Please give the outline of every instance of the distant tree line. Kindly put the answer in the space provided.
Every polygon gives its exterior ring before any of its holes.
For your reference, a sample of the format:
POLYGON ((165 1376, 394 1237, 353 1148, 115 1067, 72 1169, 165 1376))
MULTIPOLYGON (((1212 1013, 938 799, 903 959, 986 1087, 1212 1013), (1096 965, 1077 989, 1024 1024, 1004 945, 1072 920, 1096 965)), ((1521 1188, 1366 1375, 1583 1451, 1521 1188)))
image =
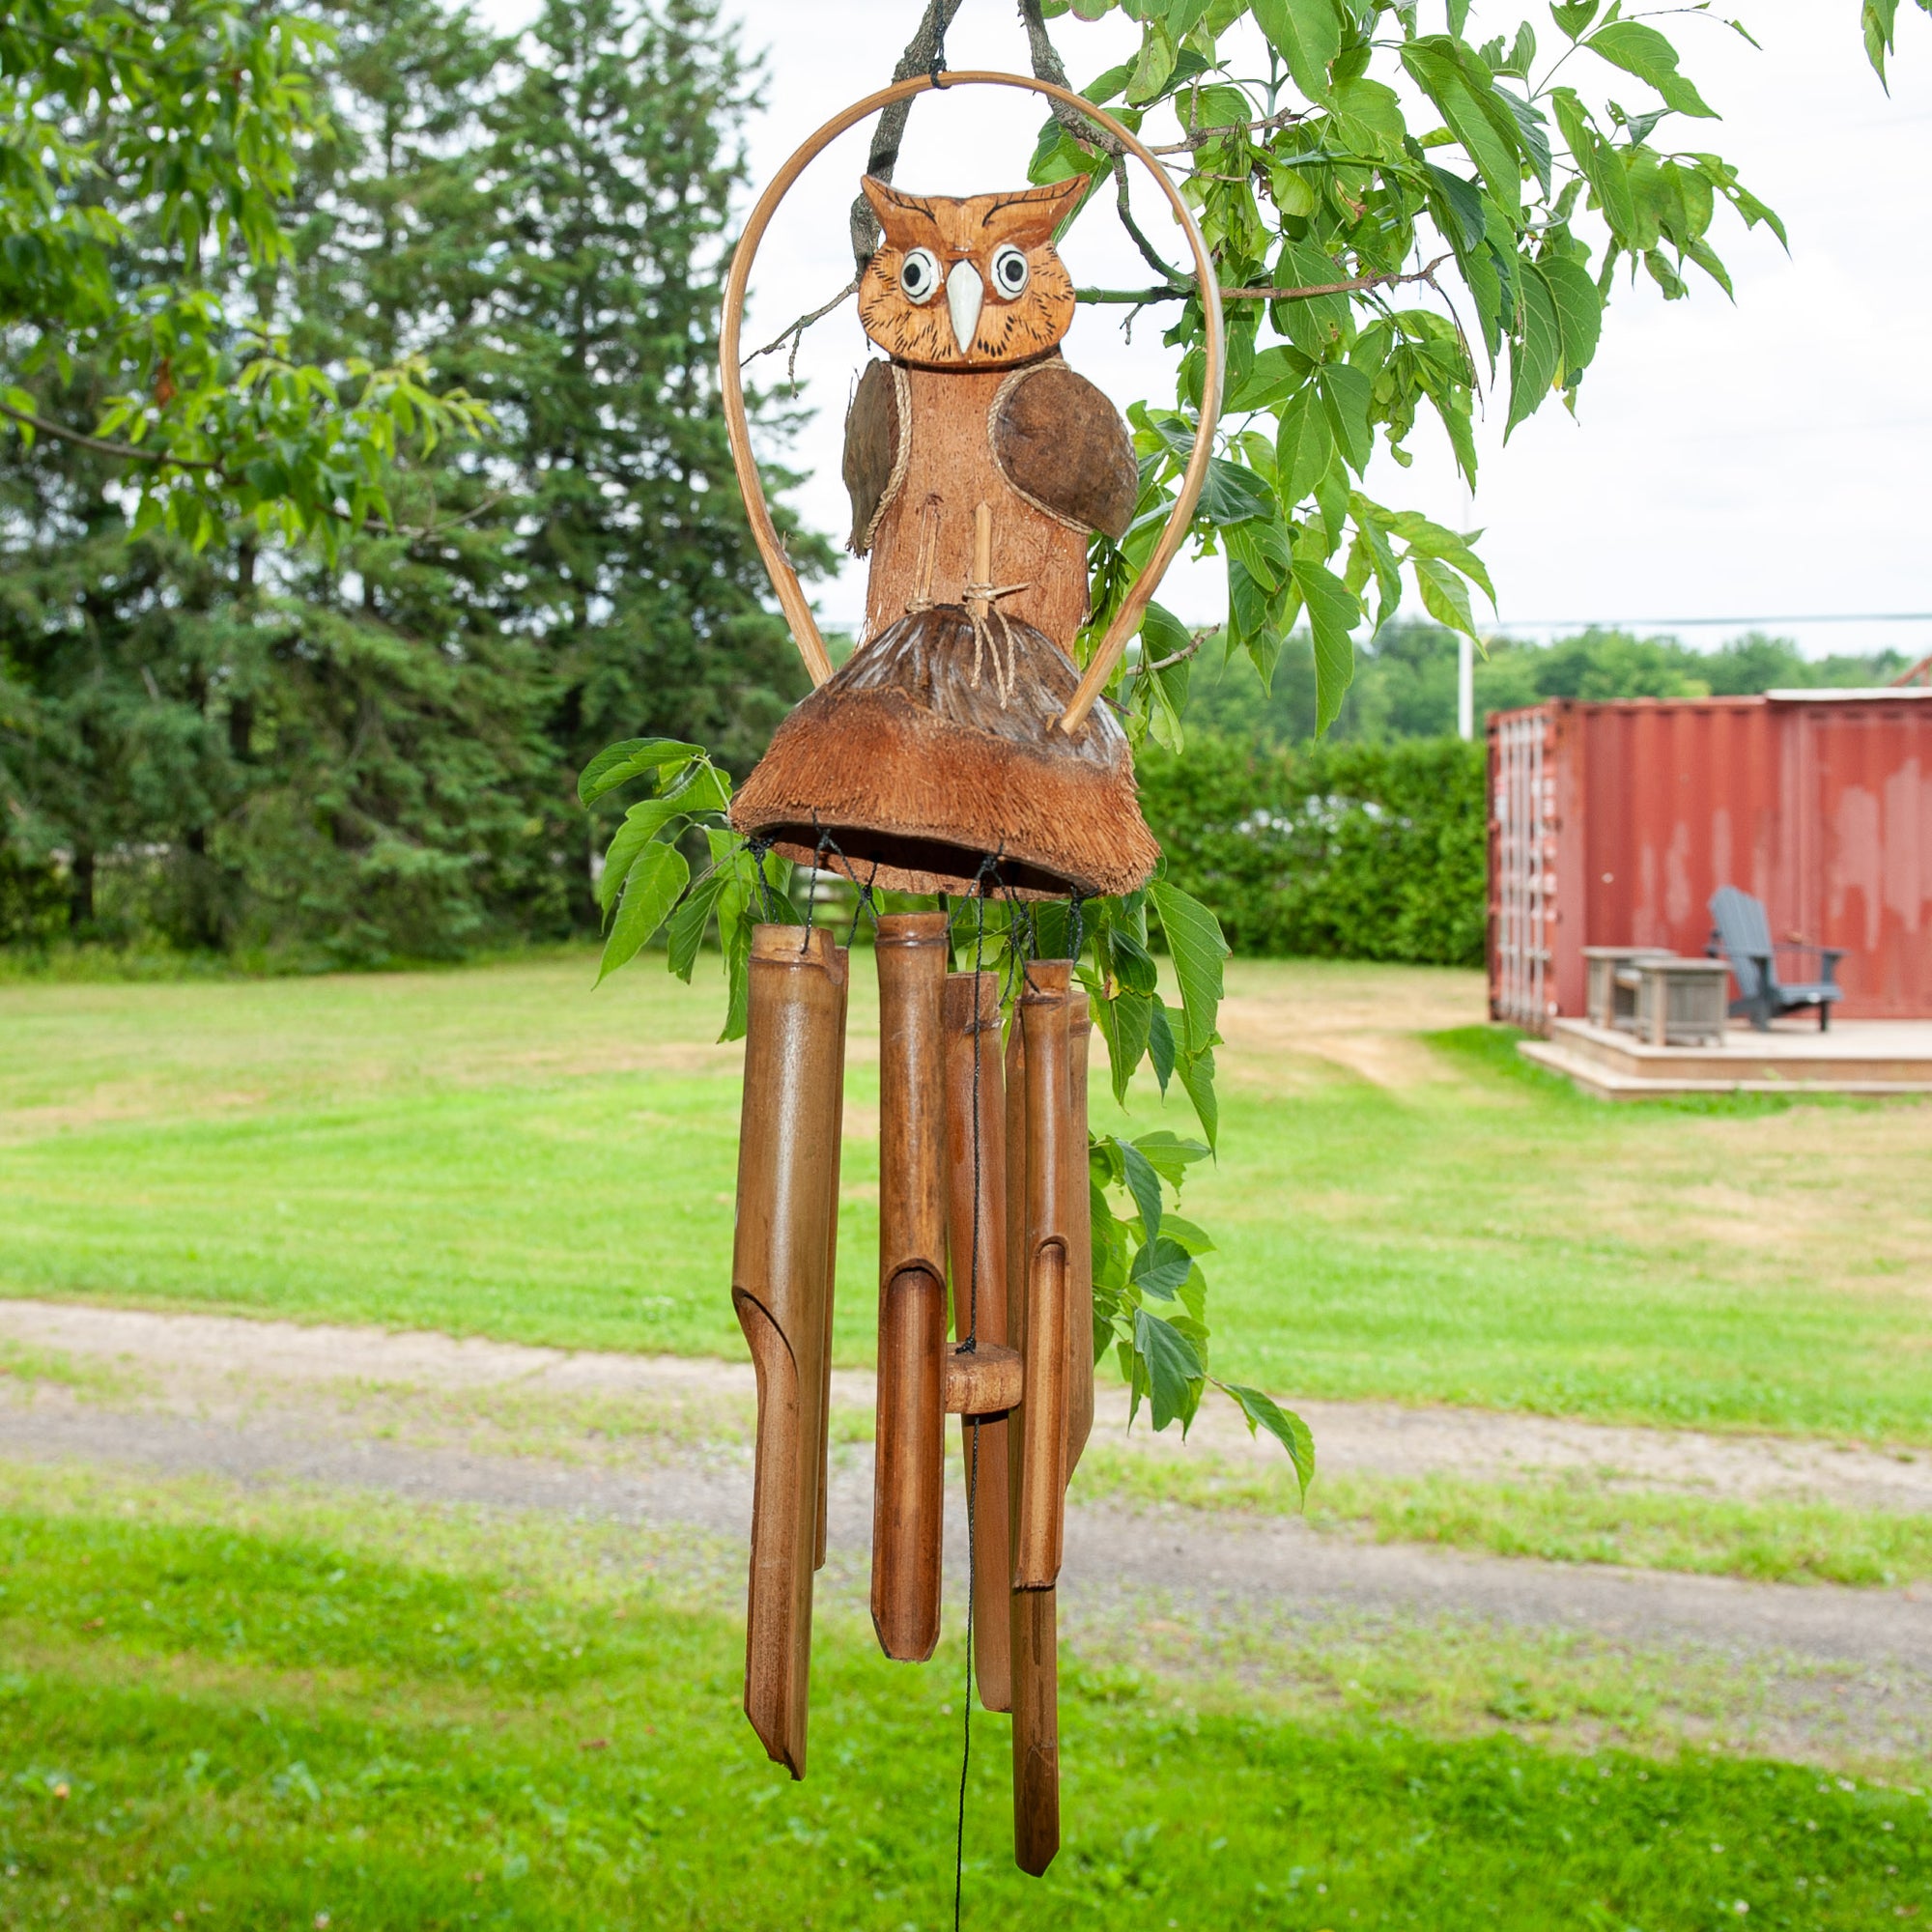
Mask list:
MULTIPOLYGON (((1787 639, 1748 634, 1712 649, 1697 649, 1670 637, 1640 638, 1617 630, 1592 629, 1548 644, 1494 638, 1474 663, 1474 693, 1478 724, 1489 713, 1560 697, 1593 699, 1753 695, 1776 688, 1874 686, 1888 683, 1908 668, 1909 658, 1897 652, 1807 659, 1787 639)), ((1453 632, 1434 624, 1392 623, 1372 642, 1359 646, 1355 677, 1327 738, 1374 743, 1454 734, 1457 704, 1457 640, 1453 632)), ((1264 694, 1251 665, 1238 656, 1223 670, 1217 645, 1210 640, 1194 667, 1184 716, 1189 727, 1273 746, 1300 745, 1315 736, 1315 674, 1305 639, 1295 639, 1283 653, 1270 691, 1264 694)))
MULTIPOLYGON (((254 276, 257 307, 283 315, 297 358, 337 371, 421 355, 432 388, 465 390, 490 407, 494 430, 416 456, 390 480, 390 515, 333 546, 280 539, 239 518, 195 547, 165 526, 132 533, 128 464, 53 435, 0 450, 0 939, 156 937, 171 945, 342 964, 438 954, 595 926, 588 856, 604 838, 574 804, 573 777, 594 750, 633 732, 695 736, 742 768, 803 688, 740 510, 715 395, 719 294, 752 79, 709 0, 551 0, 526 36, 496 36, 476 14, 429 0, 351 0, 303 10, 334 34, 316 70, 328 115, 303 149, 285 261, 206 250, 205 275, 254 276)), ((0 375, 43 420, 86 433, 99 418, 108 374, 81 359, 31 368, 20 330, 0 333, 0 375)), ((112 271, 140 286, 157 207, 135 181, 112 211, 126 226, 112 271)), ((792 553, 809 572, 829 561, 822 542, 794 531, 792 553)), ((85 192, 112 200, 118 187, 95 175, 85 192)))

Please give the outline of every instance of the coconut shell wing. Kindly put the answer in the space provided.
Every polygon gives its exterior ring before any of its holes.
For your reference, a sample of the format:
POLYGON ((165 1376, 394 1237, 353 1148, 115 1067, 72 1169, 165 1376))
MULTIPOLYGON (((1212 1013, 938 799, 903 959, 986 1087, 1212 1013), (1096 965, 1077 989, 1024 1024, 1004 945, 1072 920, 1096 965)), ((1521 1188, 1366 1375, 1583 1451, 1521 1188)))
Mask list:
POLYGON ((1130 432, 1110 401, 1100 390, 1057 357, 1023 372, 1000 392, 990 429, 995 459, 1006 477, 1019 493, 1055 516, 1085 529, 1122 538, 1130 525, 1141 486, 1130 432))
POLYGON ((846 419, 842 470, 852 506, 853 519, 849 549, 861 556, 869 550, 879 517, 887 506, 902 470, 903 436, 898 389, 892 365, 875 359, 867 364, 853 396, 846 419))

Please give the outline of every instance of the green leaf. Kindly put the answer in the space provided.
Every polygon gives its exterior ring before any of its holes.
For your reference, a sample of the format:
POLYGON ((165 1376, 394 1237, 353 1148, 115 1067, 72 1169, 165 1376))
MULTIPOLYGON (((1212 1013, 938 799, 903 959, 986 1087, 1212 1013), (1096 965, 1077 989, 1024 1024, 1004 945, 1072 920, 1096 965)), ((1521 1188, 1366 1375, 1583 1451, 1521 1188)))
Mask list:
POLYGON ((1245 1385, 1220 1383, 1224 1391, 1236 1402, 1248 1423, 1251 1435, 1264 1428, 1287 1450, 1296 1474, 1299 1489, 1303 1498, 1316 1474, 1316 1453, 1313 1435, 1307 1425, 1296 1414, 1283 1409, 1265 1393, 1245 1385))
POLYGON ((1328 67, 1341 51, 1341 22, 1332 0, 1253 0, 1252 16, 1285 60, 1297 87, 1311 101, 1325 99, 1329 87, 1328 67))
POLYGON ((696 959, 721 890, 724 883, 724 874, 714 868, 684 898, 671 917, 668 929, 668 963, 669 970, 686 982, 690 983, 696 959))
POLYGON ((1266 591, 1272 593, 1288 579, 1293 561, 1288 532, 1276 514, 1264 521, 1256 518, 1232 526, 1224 532, 1224 541, 1230 557, 1266 591))
POLYGON ((1718 118, 1687 77, 1678 72, 1678 52, 1661 32, 1636 20, 1612 20, 1597 30, 1583 43, 1605 60, 1650 84, 1673 110, 1694 118, 1718 118))
POLYGON ((600 909, 608 919, 639 852, 670 819, 681 815, 679 807, 669 800, 650 799, 633 808, 617 830, 608 847, 596 893, 600 909))
POLYGON ((1230 952, 1214 914, 1199 900, 1165 879, 1154 880, 1148 889, 1150 899, 1160 921, 1181 996, 1186 1052, 1204 1049, 1212 1039, 1224 985, 1222 963, 1230 952))
POLYGON ((1438 36, 1405 44, 1401 54, 1402 64, 1441 113, 1452 134, 1471 158, 1498 204, 1514 218, 1521 209, 1521 183, 1515 129, 1506 109, 1500 110, 1511 130, 1507 135, 1488 114, 1479 93, 1463 67, 1458 48, 1438 36))
POLYGON ((1172 1301, 1192 1271, 1192 1259, 1186 1247, 1163 1235, 1142 1246, 1135 1256, 1128 1280, 1142 1294, 1172 1301))
POLYGON ((1536 265, 1534 272, 1541 276, 1549 294, 1557 320, 1561 349, 1561 366, 1558 379, 1562 386, 1572 386, 1594 356, 1601 331, 1603 301, 1590 275, 1580 263, 1567 257, 1551 257, 1536 265))
POLYGON ((1374 394, 1371 378, 1361 370, 1344 363, 1323 363, 1315 373, 1329 425, 1348 464, 1359 474, 1366 469, 1375 446, 1368 416, 1374 394))
POLYGON ((1216 1067, 1212 1048, 1204 1048, 1196 1052, 1182 1052, 1177 1058, 1177 1073, 1200 1122, 1210 1151, 1218 1145, 1218 1101, 1214 1086, 1216 1067))
POLYGON ((1198 1224, 1176 1213, 1170 1212, 1163 1217, 1163 1236, 1177 1242, 1192 1257, 1216 1252, 1216 1243, 1198 1224))
POLYGON ((1243 378, 1224 401, 1224 412, 1230 416, 1276 405, 1307 378, 1311 365, 1308 357, 1299 350, 1286 344, 1270 346, 1258 352, 1243 378))
POLYGON ((1197 1387, 1205 1377, 1205 1368, 1192 1343, 1167 1321, 1137 1308, 1134 1324, 1134 1348, 1147 1368, 1154 1432, 1158 1433, 1177 1417, 1183 1420, 1183 1433, 1199 1396, 1197 1387))
POLYGON ((601 959, 597 984, 635 954, 664 922, 690 879, 689 867, 682 855, 669 845, 654 841, 645 846, 631 868, 622 898, 601 959))
POLYGON ((1480 586, 1494 605, 1494 593, 1487 569, 1464 536, 1448 529, 1412 511, 1401 511, 1388 516, 1389 527, 1406 541, 1414 554, 1436 558, 1451 564, 1480 586))
POLYGON ((1166 1007, 1156 994, 1151 1003, 1147 1050, 1148 1060, 1155 1074, 1159 1089, 1164 1098, 1173 1072, 1176 1060, 1176 1041, 1166 1007))
POLYGON ((664 739, 637 739, 611 747, 592 759, 579 779, 579 800, 587 807, 611 790, 638 776, 702 755, 701 747, 664 739))
POLYGON ((1335 721, 1353 674, 1354 663, 1350 632, 1361 619, 1360 602, 1326 566, 1312 559, 1296 558, 1293 578, 1308 611, 1317 675, 1317 728, 1320 733, 1335 721))
POLYGON ((1108 1042, 1112 1087, 1117 1103, 1124 1106, 1130 1078, 1147 1051, 1151 1032, 1152 1002, 1151 996, 1123 987, 1112 1000, 1101 999, 1092 1008, 1096 1021, 1101 1023, 1108 1042))
POLYGON ((1562 340, 1554 300, 1547 281, 1528 264, 1521 284, 1522 307, 1520 335, 1512 339, 1510 350, 1511 391, 1505 438, 1540 406, 1551 390, 1562 363, 1562 340))
POLYGON ((1574 42, 1585 31, 1598 11, 1599 0, 1569 0, 1569 4, 1551 4, 1549 11, 1559 30, 1574 42))
POLYGON ((1187 1167, 1208 1156, 1209 1150, 1198 1142, 1180 1139, 1169 1129, 1156 1129, 1135 1137, 1132 1143, 1165 1181, 1179 1191, 1184 1179, 1187 1167))
POLYGON ((1410 559, 1425 610, 1439 622, 1479 641, 1474 625, 1466 588, 1462 579, 1445 564, 1431 558, 1417 556, 1410 559))
POLYGON ((1321 393, 1313 383, 1295 393, 1281 413, 1277 449, 1282 501, 1292 509, 1305 500, 1328 469, 1334 454, 1334 433, 1321 393))
POLYGON ((1163 1201, 1161 1181, 1157 1172, 1145 1153, 1128 1141, 1118 1144, 1123 1162, 1125 1183, 1138 1208, 1145 1238, 1151 1240, 1157 1237, 1160 1226, 1163 1201))
POLYGON ((1112 972, 1122 984, 1137 993, 1151 995, 1156 991, 1158 983, 1158 969, 1151 954, 1133 932, 1119 924, 1109 927, 1106 937, 1112 972))
POLYGON ((1272 516, 1276 505, 1269 488, 1246 467, 1216 457, 1210 459, 1196 514, 1217 526, 1234 525, 1251 518, 1272 516))

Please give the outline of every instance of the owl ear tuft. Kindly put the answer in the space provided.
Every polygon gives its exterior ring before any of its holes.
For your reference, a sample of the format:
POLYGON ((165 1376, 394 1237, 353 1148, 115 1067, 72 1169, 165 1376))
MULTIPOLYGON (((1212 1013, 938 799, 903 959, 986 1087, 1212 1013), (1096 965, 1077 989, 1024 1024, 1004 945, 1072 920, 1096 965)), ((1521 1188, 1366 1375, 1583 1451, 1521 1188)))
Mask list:
POLYGON ((1090 185, 1091 178, 1083 173, 1003 198, 993 213, 1006 239, 1023 246, 1035 246, 1051 241, 1058 227, 1073 211, 1090 185))
POLYGON ((901 245, 908 229, 915 222, 930 223, 933 217, 932 206, 925 199, 901 192, 873 177, 862 176, 861 190, 878 219, 886 240, 901 245))

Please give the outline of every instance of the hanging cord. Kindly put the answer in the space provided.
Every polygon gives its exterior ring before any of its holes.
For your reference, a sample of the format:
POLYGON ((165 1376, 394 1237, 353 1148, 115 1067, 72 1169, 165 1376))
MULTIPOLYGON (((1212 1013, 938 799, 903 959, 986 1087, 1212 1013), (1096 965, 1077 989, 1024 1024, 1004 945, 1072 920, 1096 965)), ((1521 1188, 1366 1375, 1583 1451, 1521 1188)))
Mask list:
POLYGON ((823 872, 827 848, 834 843, 831 834, 819 827, 815 810, 812 813, 812 824, 816 838, 811 881, 808 891, 807 916, 801 940, 800 958, 809 951, 814 923, 819 875, 823 872))
POLYGON ((963 590, 965 608, 973 626, 975 649, 969 686, 977 690, 980 684, 983 656, 992 656, 994 683, 1002 710, 1009 706, 1017 682, 1017 643, 1009 619, 997 600, 1032 587, 1029 582, 997 586, 985 581, 967 582, 963 590), (1004 664, 993 639, 992 624, 996 621, 1007 651, 1004 664))
POLYGON ((746 839, 746 848, 753 858, 759 893, 760 905, 766 924, 776 923, 774 891, 765 871, 765 859, 773 848, 771 841, 753 837, 746 839))
POLYGON ((1068 958, 1076 970, 1084 945, 1083 895, 1076 891, 1069 898, 1069 934, 1068 958))
MULTIPOLYGON (((877 859, 872 862, 867 882, 861 885, 857 879, 849 860, 845 860, 847 874, 857 891, 852 920, 846 942, 848 952, 855 941, 861 916, 869 912, 876 936, 879 926, 880 916, 874 895, 874 887, 879 867, 877 859)), ((842 852, 838 852, 838 858, 844 859, 842 852)))
POLYGON ((950 84, 943 77, 948 71, 945 55, 945 38, 948 16, 943 6, 935 11, 933 55, 928 76, 935 91, 945 91, 950 84))

